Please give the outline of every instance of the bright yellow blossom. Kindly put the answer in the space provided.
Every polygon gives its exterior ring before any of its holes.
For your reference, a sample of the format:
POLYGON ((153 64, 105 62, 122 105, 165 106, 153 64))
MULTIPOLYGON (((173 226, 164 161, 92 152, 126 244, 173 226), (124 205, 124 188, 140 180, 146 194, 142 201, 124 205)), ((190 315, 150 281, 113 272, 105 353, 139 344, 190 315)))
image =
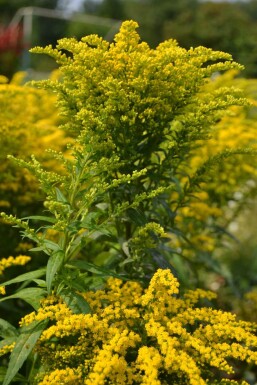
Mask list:
POLYGON ((205 307, 198 306, 198 302, 205 298, 212 300, 217 295, 199 289, 185 292, 184 297, 179 297, 179 283, 169 270, 159 269, 152 278, 147 289, 135 282, 125 282, 111 277, 103 290, 81 293, 91 306, 93 314, 73 314, 60 297, 52 295, 41 302, 41 308, 21 319, 21 325, 28 325, 36 320, 50 319, 50 324, 42 333, 35 348, 45 369, 39 373, 35 383, 39 385, 67 384, 100 385, 160 385, 173 384, 206 385, 215 382, 212 373, 219 376, 221 384, 234 384, 233 380, 223 380, 224 373, 230 374, 234 371, 232 361, 244 361, 250 364, 257 364, 257 339, 255 335, 256 325, 237 320, 236 315, 205 307))
POLYGON ((5 295, 6 294, 5 287, 4 286, 0 286, 0 294, 5 295))
POLYGON ((20 255, 16 257, 9 256, 11 257, 0 259, 0 275, 3 274, 4 270, 9 267, 15 265, 24 265, 30 261, 31 259, 31 257, 23 255, 20 255))

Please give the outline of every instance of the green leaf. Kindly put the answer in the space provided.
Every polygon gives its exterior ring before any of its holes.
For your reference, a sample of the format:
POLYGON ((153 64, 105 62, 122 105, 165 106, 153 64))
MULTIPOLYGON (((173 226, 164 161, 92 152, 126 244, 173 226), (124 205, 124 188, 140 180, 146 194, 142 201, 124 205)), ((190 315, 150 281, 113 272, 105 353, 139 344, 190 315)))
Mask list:
POLYGON ((96 222, 98 218, 102 215, 102 212, 98 211, 94 211, 87 214, 86 218, 82 221, 80 223, 80 227, 83 228, 87 228, 91 226, 92 225, 96 225, 96 222))
POLYGON ((28 219, 31 220, 39 220, 51 223, 56 223, 56 218, 45 216, 30 216, 22 218, 22 220, 28 219))
POLYGON ((74 314, 87 314, 91 313, 91 309, 90 306, 86 300, 80 295, 74 291, 69 289, 64 289, 61 293, 60 295, 69 308, 71 309, 74 314))
POLYGON ((66 287, 76 291, 77 292, 83 292, 87 289, 87 285, 86 281, 88 280, 88 273, 86 272, 81 273, 79 269, 76 269, 69 267, 68 268, 66 264, 59 272, 58 277, 58 284, 59 282, 58 288, 60 284, 63 288, 66 287))
POLYGON ((35 279, 36 279, 42 276, 46 273, 46 269, 44 268, 36 270, 35 270, 28 273, 25 273, 15 278, 3 283, 2 286, 6 286, 11 284, 20 282, 29 281, 35 279))
POLYGON ((59 250, 51 255, 49 259, 47 264, 46 275, 46 284, 48 293, 50 293, 53 281, 55 276, 58 272, 62 266, 64 262, 64 257, 65 255, 63 251, 61 250, 59 250))
POLYGON ((60 251, 60 246, 56 243, 50 240, 45 239, 44 242, 44 244, 46 247, 47 248, 54 251, 60 251))
POLYGON ((98 229, 97 227, 97 230, 92 232, 89 236, 89 238, 93 239, 94 240, 98 239, 98 238, 103 236, 104 235, 109 237, 113 236, 112 235, 111 231, 110 231, 105 228, 101 228, 100 225, 98 229))
POLYGON ((88 262, 76 260, 77 261, 70 261, 68 267, 71 266, 76 267, 82 270, 85 270, 95 274, 99 274, 103 276, 111 276, 124 280, 129 280, 129 279, 121 275, 115 273, 111 271, 98 266, 88 262))
POLYGON ((44 239, 44 244, 40 246, 30 249, 30 251, 43 251, 47 254, 50 255, 50 254, 49 250, 54 251, 60 251, 60 246, 56 243, 50 240, 46 239, 44 239))
POLYGON ((42 321, 38 321, 28 326, 23 328, 21 333, 17 340, 14 348, 10 356, 10 359, 6 374, 4 381, 2 385, 9 385, 24 363, 34 347, 42 332, 47 326, 48 320, 44 320, 42 321))
POLYGON ((18 332, 15 327, 5 320, 1 318, 0 319, 0 336, 3 338, 10 337, 14 337, 18 335, 18 332))
POLYGON ((141 226, 145 225, 147 222, 146 216, 145 215, 142 211, 138 209, 128 208, 126 212, 126 213, 130 220, 136 224, 136 225, 141 226))
POLYGON ((56 198, 58 202, 64 203, 68 203, 67 200, 61 191, 56 187, 55 189, 56 191, 56 198))
POLYGON ((46 281, 41 279, 33 279, 33 283, 34 282, 40 287, 46 288, 46 281))
MULTIPOLYGON (((13 379, 13 381, 17 382, 21 382, 28 383, 28 381, 25 377, 20 374, 16 374, 13 379)), ((1 366, 0 369, 0 380, 1 384, 3 382, 6 375, 7 369, 6 367, 1 366)))
POLYGON ((32 287, 33 288, 26 288, 21 290, 14 294, 0 299, 0 303, 6 300, 15 298, 19 298, 23 300, 28 303, 36 310, 39 308, 40 304, 40 300, 45 297, 46 292, 44 289, 32 287))
POLYGON ((177 278, 178 278, 178 276, 177 272, 174 267, 170 264, 163 254, 158 251, 159 250, 153 249, 149 249, 149 251, 153 259, 153 260, 157 265, 159 267, 162 269, 170 269, 173 275, 177 278))
POLYGON ((43 251, 45 248, 41 246, 32 248, 29 250, 30 252, 43 251))

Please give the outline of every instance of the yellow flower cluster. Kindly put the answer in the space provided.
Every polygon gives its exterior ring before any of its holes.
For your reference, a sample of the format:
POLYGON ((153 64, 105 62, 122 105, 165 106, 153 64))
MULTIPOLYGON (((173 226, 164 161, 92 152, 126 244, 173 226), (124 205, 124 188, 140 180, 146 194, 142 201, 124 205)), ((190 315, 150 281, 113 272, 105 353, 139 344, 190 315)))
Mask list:
POLYGON ((50 296, 41 301, 41 306, 38 310, 37 312, 33 312, 27 315, 21 320, 20 325, 21 326, 27 325, 35 321, 41 321, 46 319, 53 320, 57 321, 65 318, 69 318, 71 314, 71 312, 67 306, 61 302, 61 301, 56 298, 52 296, 50 296))
POLYGON ((151 49, 145 42, 141 42, 137 32, 138 24, 133 21, 124 21, 112 44, 95 35, 87 36, 78 41, 66 38, 59 40, 56 48, 49 46, 44 48, 36 47, 30 51, 47 54, 55 59, 60 68, 62 83, 48 81, 38 83, 48 88, 54 89, 58 95, 58 103, 61 113, 70 120, 69 126, 82 143, 89 143, 93 153, 99 155, 98 159, 108 158, 114 154, 126 165, 126 172, 130 174, 143 169, 154 170, 159 162, 167 170, 178 166, 182 147, 178 144, 184 135, 186 145, 200 135, 222 116, 230 105, 246 103, 231 89, 225 88, 214 95, 205 89, 205 98, 201 99, 198 94, 210 76, 217 71, 225 71, 232 68, 241 69, 240 65, 232 61, 231 55, 221 52, 216 52, 204 47, 187 50, 178 46, 177 42, 171 39, 161 44, 155 49, 151 49), (64 52, 72 53, 67 56, 64 52), (181 128, 176 130, 176 125, 181 128))
POLYGON ((13 344, 2 346, 4 347, 0 348, 0 356, 2 356, 12 351, 15 345, 15 343, 11 343, 13 344))
POLYGON ((0 275, 2 275, 5 269, 11 266, 16 265, 24 265, 30 261, 31 259, 31 257, 23 255, 20 255, 16 257, 11 256, 7 258, 4 258, 0 259, 0 275))
POLYGON ((233 380, 223 379, 225 373, 229 374, 233 373, 233 361, 240 360, 257 364, 257 338, 254 334, 256 328, 253 324, 237 320, 235 315, 201 306, 201 300, 205 298, 212 300, 216 294, 201 290, 187 291, 183 297, 179 297, 179 283, 169 270, 159 270, 155 273, 146 290, 137 282, 124 282, 115 278, 108 279, 104 290, 81 293, 91 306, 92 314, 72 314, 61 298, 53 296, 43 300, 39 310, 28 315, 21 320, 21 325, 28 325, 35 320, 51 319, 50 325, 42 334, 35 348, 40 358, 42 367, 36 379, 38 385, 68 384, 89 385, 163 385, 173 384, 204 385, 215 383, 215 379, 219 378, 219 384, 235 384, 233 380))
POLYGON ((78 370, 75 370, 70 368, 67 368, 63 369, 58 369, 54 371, 50 374, 45 376, 44 380, 39 384, 44 385, 50 385, 48 384, 55 385, 72 385, 79 384, 79 381, 81 374, 78 370))
POLYGON ((0 286, 0 293, 1 295, 5 295, 6 293, 5 287, 4 286, 0 286))
MULTIPOLYGON (((0 276, 3 275, 4 271, 8 268, 15 265, 24 265, 30 261, 31 259, 31 257, 24 255, 20 255, 16 257, 11 256, 7 258, 4 258, 0 259, 0 276)), ((4 286, 0 286, 0 293, 1 295, 5 295, 6 293, 5 287, 4 286)))

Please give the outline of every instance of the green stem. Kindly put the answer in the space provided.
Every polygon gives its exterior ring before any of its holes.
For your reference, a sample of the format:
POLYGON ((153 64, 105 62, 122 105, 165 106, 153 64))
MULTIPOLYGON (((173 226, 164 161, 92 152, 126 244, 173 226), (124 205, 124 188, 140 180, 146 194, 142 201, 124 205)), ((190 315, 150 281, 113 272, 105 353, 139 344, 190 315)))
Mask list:
MULTIPOLYGON (((74 181, 72 184, 72 189, 69 198, 69 202, 71 209, 74 205, 74 204, 77 192, 78 192, 81 180, 81 177, 83 174, 88 161, 88 157, 87 155, 84 159, 82 166, 80 168, 79 172, 76 176, 74 181)), ((64 232, 63 249, 65 253, 65 261, 67 261, 71 258, 68 257, 68 253, 74 239, 74 235, 70 240, 69 231, 66 229, 64 232)), ((69 217, 69 220, 68 225, 70 225, 72 213, 69 217)), ((78 213, 77 216, 75 217, 78 217, 78 213)))

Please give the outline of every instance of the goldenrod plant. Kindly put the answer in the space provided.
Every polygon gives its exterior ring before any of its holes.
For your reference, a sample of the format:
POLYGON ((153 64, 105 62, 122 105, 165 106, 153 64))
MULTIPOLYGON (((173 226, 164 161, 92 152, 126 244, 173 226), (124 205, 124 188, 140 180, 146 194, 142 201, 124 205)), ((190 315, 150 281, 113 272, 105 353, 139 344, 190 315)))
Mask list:
POLYGON ((201 47, 187 50, 179 47, 175 40, 169 40, 152 49, 139 38, 135 21, 125 21, 111 44, 93 34, 80 40, 62 38, 56 47, 36 48, 31 51, 51 55, 59 65, 60 79, 37 82, 35 85, 49 89, 57 95, 57 105, 64 123, 61 127, 71 133, 73 139, 68 146, 69 156, 64 152, 52 149, 51 154, 60 166, 52 170, 46 169, 34 154, 30 161, 11 156, 14 163, 27 169, 37 180, 45 196, 44 203, 45 212, 41 215, 32 215, 22 218, 2 213, 3 220, 20 228, 22 236, 34 244, 29 254, 38 253, 42 256, 42 265, 39 269, 27 272, 3 283, 7 294, 0 299, 1 303, 11 298, 21 298, 30 304, 36 311, 22 318, 20 325, 17 329, 5 320, 0 320, 2 340, 0 346, 3 355, 10 353, 8 369, 2 368, 3 385, 8 385, 13 381, 26 381, 30 384, 158 384, 215 384, 236 384, 225 375, 233 373, 233 358, 256 364, 254 325, 237 321, 234 315, 195 304, 203 298, 213 299, 213 294, 195 290, 179 296, 176 272, 172 265, 177 238, 184 236, 182 227, 177 226, 177 214, 191 203, 192 195, 204 193, 203 185, 213 165, 238 153, 254 154, 253 149, 237 148, 220 152, 192 170, 191 161, 204 141, 208 141, 214 126, 227 114, 230 107, 249 104, 238 89, 226 86, 207 90, 214 73, 241 68, 228 54, 201 47), (11 289, 13 284, 21 284, 13 295, 11 289))
MULTIPOLYGON (((240 384, 235 381, 226 379, 226 375, 234 374, 237 361, 244 360, 250 364, 257 362, 257 353, 251 349, 257 347, 257 338, 254 333, 257 327, 253 324, 237 320, 235 315, 199 305, 203 299, 212 300, 216 295, 212 292, 206 292, 202 290, 188 291, 182 296, 178 297, 179 291, 179 283, 169 270, 159 269, 152 278, 148 288, 144 290, 139 283, 130 281, 126 282, 116 278, 109 278, 103 290, 85 292, 79 294, 89 302, 91 311, 86 314, 73 312, 66 300, 66 296, 53 294, 42 300, 40 308, 24 317, 20 322, 21 330, 26 330, 34 324, 46 326, 35 345, 34 350, 39 359, 40 364, 32 369, 30 383, 41 385, 77 384, 95 385, 106 384, 135 385, 188 384, 192 385, 223 384, 240 384)), ((15 350, 15 342, 11 341, 0 350, 1 355, 15 350)), ((16 365, 14 354, 9 365, 16 365)), ((248 384, 242 380, 241 385, 248 384)))
POLYGON ((36 179, 25 169, 15 167, 10 161, 6 159, 8 155, 13 155, 19 158, 30 159, 31 154, 35 154, 46 167, 53 168, 53 160, 45 150, 51 147, 56 150, 63 150, 66 143, 65 135, 62 130, 58 129, 58 114, 55 105, 55 95, 41 90, 23 85, 22 83, 25 73, 17 73, 9 84, 7 79, 2 79, 2 84, 0 84, 0 107, 1 111, 0 118, 1 133, 0 137, 1 149, 1 160, 0 203, 0 207, 7 208, 13 213, 17 213, 22 214, 22 207, 37 201, 40 193, 36 179))
MULTIPOLYGON (((55 50, 50 47, 33 49, 39 53, 46 53, 54 57, 60 67, 61 81, 46 81, 38 84, 57 93, 59 109, 67 121, 66 128, 77 138, 72 150, 75 161, 66 163, 67 175, 62 181, 59 176, 52 175, 52 182, 43 184, 48 196, 45 204, 58 218, 55 228, 61 223, 76 232, 80 231, 79 238, 71 242, 81 244, 81 238, 85 240, 83 247, 86 258, 92 258, 92 244, 89 237, 80 236, 83 230, 93 225, 98 232, 106 226, 111 235, 93 254, 98 254, 98 260, 108 252, 110 263, 114 260, 119 269, 132 276, 146 275, 145 266, 165 266, 163 245, 163 241, 176 232, 175 220, 178 209, 186 205, 189 197, 196 192, 201 181, 205 179, 210 167, 201 166, 191 175, 190 159, 198 147, 200 139, 207 139, 211 132, 212 126, 226 114, 229 106, 247 104, 240 91, 227 86, 208 92, 205 88, 214 72, 242 68, 232 61, 230 55, 201 47, 187 51, 181 48, 172 40, 160 44, 154 51, 145 43, 141 42, 133 22, 123 24, 114 42, 110 44, 95 35, 86 37, 79 42, 74 39, 62 39, 55 50), (85 192, 79 202, 81 210, 76 218, 67 211, 72 210, 81 190, 85 192), (137 241, 139 231, 144 233, 144 242, 142 235, 140 247, 137 241), (62 193, 62 199, 53 188, 53 183, 62 193), (77 170, 76 178, 71 171, 75 166, 77 170), (176 200, 173 199, 173 193, 177 193, 176 200)), ((28 166, 45 179, 37 163, 28 166)), ((82 248, 77 244, 76 251, 82 248)))
MULTIPOLYGON (((242 211, 244 216, 246 207, 251 205, 253 211, 252 201, 256 196, 256 156, 240 154, 226 158, 232 152, 242 149, 252 149, 256 151, 256 128, 257 84, 256 79, 250 79, 239 78, 236 70, 230 70, 223 74, 216 75, 206 86, 207 91, 216 90, 222 87, 237 87, 243 90, 250 104, 243 106, 233 106, 228 109, 228 114, 221 119, 213 126, 209 140, 201 139, 197 148, 192 154, 190 158, 191 177, 206 162, 214 163, 208 170, 208 174, 201 184, 200 191, 192 194, 189 205, 180 208, 177 213, 177 226, 184 235, 184 239, 177 239, 177 250, 183 250, 184 260, 194 265, 198 262, 221 274, 221 268, 213 256, 217 257, 217 249, 234 236, 239 236, 235 232, 231 232, 232 226, 235 226, 242 211), (218 160, 220 156, 226 157, 223 161, 218 160)), ((222 249, 219 254, 225 254, 222 249)), ((239 231, 242 235, 243 229, 239 231)), ((242 240, 242 236, 238 238, 242 240)))
MULTIPOLYGON (((34 214, 42 211, 42 202, 44 197, 34 176, 26 169, 15 166, 6 156, 13 155, 27 161, 33 152, 37 157, 47 169, 57 168, 58 164, 54 161, 52 157, 45 149, 50 148, 57 150, 64 151, 67 142, 66 135, 62 130, 58 128, 59 117, 55 104, 55 95, 45 91, 23 85, 25 73, 19 72, 14 75, 10 82, 3 76, 0 80, 0 144, 1 148, 0 161, 0 211, 4 210, 15 215, 24 216, 34 214)), ((9 253, 13 253, 15 248, 19 246, 19 239, 16 232, 1 223, 0 235, 2 240, 1 247, 1 256, 8 257, 9 253)), ((24 242, 17 252, 24 252, 24 242)))

